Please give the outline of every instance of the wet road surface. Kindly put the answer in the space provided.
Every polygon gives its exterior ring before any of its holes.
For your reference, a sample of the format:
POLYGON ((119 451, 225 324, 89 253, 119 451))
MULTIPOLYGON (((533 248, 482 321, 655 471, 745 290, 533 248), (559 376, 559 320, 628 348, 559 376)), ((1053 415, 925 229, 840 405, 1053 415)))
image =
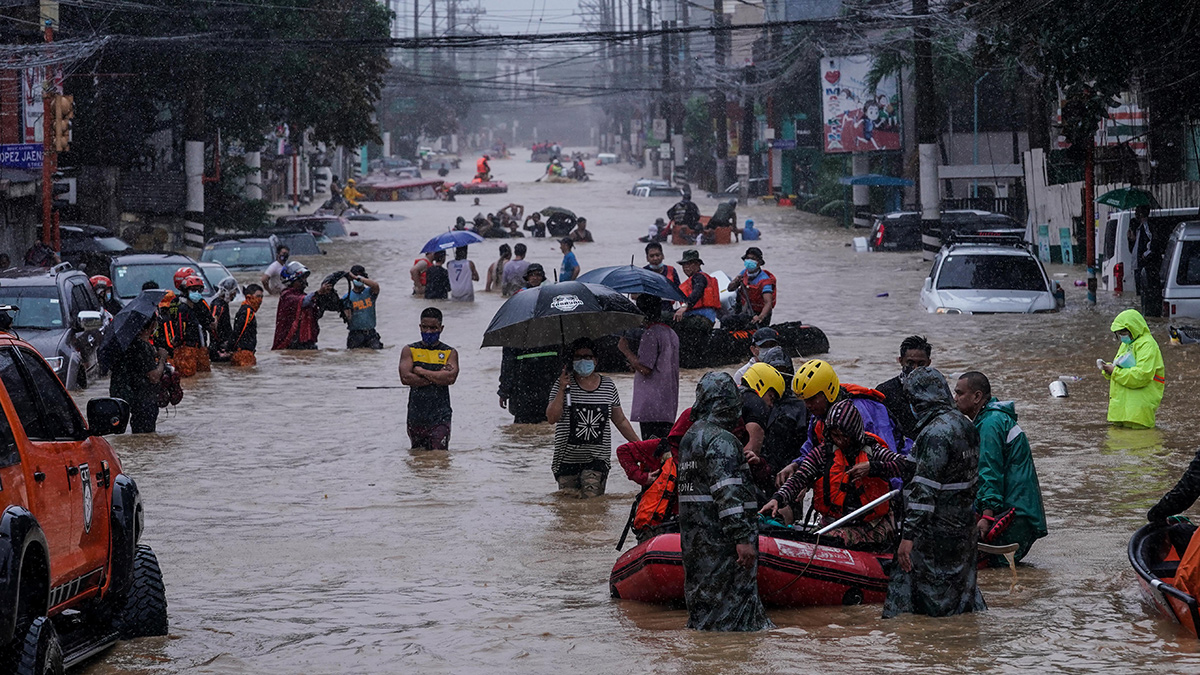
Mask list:
MULTIPOLYGON (((269 352, 276 300, 268 297, 259 316, 259 364, 253 371, 226 368, 186 381, 183 404, 160 421, 158 437, 118 437, 113 443, 142 491, 146 512, 145 542, 154 546, 165 573, 172 635, 123 643, 86 665, 84 673, 558 673, 565 668, 596 673, 769 673, 837 663, 846 672, 970 671, 1183 672, 1200 669, 1200 644, 1150 612, 1140 599, 1124 548, 1149 507, 1178 477, 1197 447, 1198 347, 1166 347, 1165 324, 1152 323, 1167 362, 1167 391, 1156 432, 1111 431, 1104 422, 1108 391, 1093 362, 1116 353, 1108 323, 1136 299, 1103 297, 1096 311, 1083 306, 1082 268, 1064 268, 1069 307, 1059 314, 1028 316, 933 316, 919 307, 918 292, 928 268, 917 253, 867 254, 848 249, 851 233, 792 209, 757 206, 739 209, 762 229, 766 266, 780 278, 779 321, 802 319, 825 329, 841 380, 871 386, 895 375, 898 343, 906 334, 924 333, 934 345, 933 364, 948 374, 975 368, 988 374, 998 397, 1013 400, 1034 448, 1051 532, 1034 546, 1014 585, 1008 570, 987 570, 979 576, 991 612, 945 619, 905 617, 883 622, 879 605, 768 611, 779 629, 755 635, 701 634, 684 630, 685 611, 609 599, 607 580, 634 489, 614 460, 608 496, 585 501, 553 493, 551 425, 515 426, 496 401, 500 350, 479 348, 483 331, 502 299, 476 283, 476 304, 437 302, 446 314, 443 341, 460 349, 462 373, 452 391, 454 422, 450 452, 410 452, 404 430, 406 389, 359 390, 358 386, 396 386, 400 346, 418 339, 418 313, 430 303, 412 296, 407 272, 422 243, 463 217, 516 202, 530 210, 558 204, 586 216, 598 242, 576 248, 582 268, 644 261, 638 238, 671 201, 625 195, 638 173, 630 167, 597 167, 592 182, 575 186, 534 183, 542 168, 521 158, 493 161, 495 176, 510 183, 510 193, 461 199, 370 205, 407 216, 402 222, 354 222, 360 236, 326 245, 327 255, 306 261, 317 278, 360 262, 384 288, 377 307, 385 350, 346 352, 342 322, 325 317, 318 352, 269 352), (1084 376, 1065 399, 1051 399, 1047 384, 1059 374, 1084 376)), ((742 245, 703 247, 706 270, 739 270, 742 245)), ((525 239, 531 260, 556 270, 562 257, 552 239, 525 239)), ((502 240, 470 248, 482 280, 502 240)), ((690 405, 701 371, 685 371, 680 406, 690 405)), ((627 407, 631 399, 632 377, 613 376, 627 407)), ((678 260, 682 247, 666 246, 668 262, 678 260)), ((711 214, 716 202, 700 198, 701 212, 711 214)), ((86 395, 105 395, 106 383, 86 395)), ((450 179, 468 180, 466 168, 450 179)))

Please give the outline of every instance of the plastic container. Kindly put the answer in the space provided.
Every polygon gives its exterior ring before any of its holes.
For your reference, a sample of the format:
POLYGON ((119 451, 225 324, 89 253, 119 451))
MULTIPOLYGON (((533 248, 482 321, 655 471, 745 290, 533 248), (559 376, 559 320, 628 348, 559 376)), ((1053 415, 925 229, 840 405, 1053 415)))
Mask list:
POLYGON ((1060 375, 1058 378, 1059 381, 1064 382, 1078 382, 1084 379, 1082 376, 1066 375, 1060 375))
POLYGON ((1050 383, 1049 387, 1051 395, 1056 398, 1064 398, 1069 396, 1067 385, 1063 382, 1059 380, 1055 380, 1050 383))

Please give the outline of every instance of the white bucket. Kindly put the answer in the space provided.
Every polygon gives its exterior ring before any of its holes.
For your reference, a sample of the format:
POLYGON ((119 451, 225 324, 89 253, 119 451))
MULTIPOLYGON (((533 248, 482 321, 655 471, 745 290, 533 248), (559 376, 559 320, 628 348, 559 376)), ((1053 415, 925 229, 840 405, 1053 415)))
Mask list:
POLYGON ((1049 385, 1050 392, 1054 398, 1064 398, 1069 396, 1066 383, 1060 380, 1054 380, 1049 385))

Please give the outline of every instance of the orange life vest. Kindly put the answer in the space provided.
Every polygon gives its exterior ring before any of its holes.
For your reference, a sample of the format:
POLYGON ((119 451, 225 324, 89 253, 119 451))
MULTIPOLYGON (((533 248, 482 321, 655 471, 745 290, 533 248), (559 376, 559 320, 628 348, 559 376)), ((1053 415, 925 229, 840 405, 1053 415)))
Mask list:
POLYGON ((633 529, 639 531, 645 528, 657 525, 662 523, 676 499, 677 491, 677 468, 674 458, 668 455, 662 465, 660 474, 646 490, 638 504, 633 524, 633 529))
MULTIPOLYGON (((427 276, 428 264, 427 267, 419 273, 419 279, 422 286, 426 286, 426 278, 427 276)), ((422 257, 414 260, 414 267, 418 264, 423 261, 428 263, 430 262, 427 257, 422 257)))
POLYGON ((749 305, 751 310, 755 312, 761 312, 765 305, 764 292, 764 287, 769 285, 773 288, 772 292, 776 305, 778 304, 777 281, 773 274, 762 269, 763 273, 759 280, 751 284, 748 279, 748 273, 742 272, 742 285, 746 292, 749 305))
POLYGON ((477 160, 477 172, 481 174, 489 172, 489 168, 488 161, 482 157, 477 160))
MULTIPOLYGON (((865 448, 860 449, 853 461, 848 460, 840 448, 834 451, 832 464, 826 466, 826 476, 814 482, 813 493, 813 508, 824 516, 831 518, 839 518, 889 492, 891 488, 887 480, 875 477, 867 477, 855 482, 846 477, 847 471, 856 464, 867 459, 865 448), (853 494, 853 499, 848 499, 853 494)), ((883 517, 888 513, 889 503, 884 502, 865 515, 861 521, 868 522, 883 517)), ((881 447, 888 448, 887 443, 877 436, 867 432, 866 437, 875 440, 881 447)))
MULTIPOLYGON (((690 309, 702 309, 706 308, 710 309, 719 310, 721 307, 718 284, 715 278, 701 271, 697 273, 703 275, 707 282, 705 289, 700 298, 690 309)), ((690 277, 680 285, 680 290, 685 296, 690 297, 692 289, 692 277, 690 277)))

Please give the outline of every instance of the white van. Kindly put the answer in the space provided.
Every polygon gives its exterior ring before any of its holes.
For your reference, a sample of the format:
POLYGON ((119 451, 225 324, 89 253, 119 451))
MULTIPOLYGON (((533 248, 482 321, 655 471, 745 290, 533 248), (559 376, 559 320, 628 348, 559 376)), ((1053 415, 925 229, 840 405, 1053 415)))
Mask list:
MULTIPOLYGON (((1100 269, 1099 290, 1114 291, 1118 265, 1123 271, 1123 291, 1130 294, 1135 292, 1134 276, 1136 271, 1134 258, 1128 236, 1134 211, 1111 212, 1103 227, 1097 228, 1095 245, 1100 257, 1100 269)), ((1151 225, 1156 228, 1161 236, 1168 236, 1175 226, 1184 221, 1200 219, 1200 208, 1191 207, 1187 208, 1157 209, 1151 211, 1150 218, 1151 225)))
POLYGON ((1183 222, 1175 228, 1168 242, 1163 264, 1163 282, 1164 316, 1173 319, 1177 317, 1200 318, 1200 221, 1183 222))

